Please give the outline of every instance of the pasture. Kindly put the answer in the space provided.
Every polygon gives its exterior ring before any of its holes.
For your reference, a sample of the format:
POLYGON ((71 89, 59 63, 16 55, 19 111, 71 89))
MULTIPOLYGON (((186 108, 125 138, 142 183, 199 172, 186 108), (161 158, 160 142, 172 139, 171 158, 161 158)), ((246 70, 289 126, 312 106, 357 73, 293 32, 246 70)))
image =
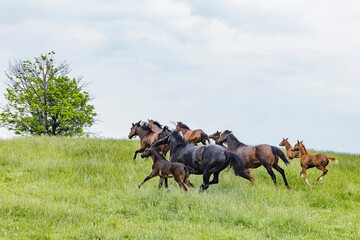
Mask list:
POLYGON ((198 189, 202 182, 202 175, 191 175, 190 180, 195 186, 195 190, 184 193, 173 179, 169 179, 169 189, 157 189, 159 177, 149 180, 138 190, 138 186, 151 170, 152 161, 138 158, 134 164, 133 159, 134 150, 139 149, 139 141, 125 140, 47 137, 30 137, 7 140, 0 140, 0 239, 7 239, 360 239, 360 155, 328 153, 329 156, 338 158, 339 164, 330 163, 322 185, 314 185, 316 178, 322 173, 316 169, 309 169, 306 176, 312 184, 310 188, 299 175, 300 170, 299 159, 294 159, 288 167, 282 162, 278 162, 285 171, 291 190, 285 187, 280 174, 276 172, 278 187, 274 186, 273 182, 264 168, 260 167, 251 171, 256 180, 254 187, 242 177, 236 177, 231 169, 220 172, 220 183, 199 194, 198 189))

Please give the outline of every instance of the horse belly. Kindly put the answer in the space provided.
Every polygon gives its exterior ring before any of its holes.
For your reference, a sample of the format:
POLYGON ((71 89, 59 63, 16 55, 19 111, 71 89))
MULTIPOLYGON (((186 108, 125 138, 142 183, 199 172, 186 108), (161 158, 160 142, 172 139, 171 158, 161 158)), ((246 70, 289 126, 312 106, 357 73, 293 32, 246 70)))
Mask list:
POLYGON ((165 170, 161 169, 159 171, 159 176, 166 178, 170 178, 173 177, 172 173, 167 170, 163 171, 165 170))
POLYGON ((238 155, 243 159, 245 164, 245 168, 256 168, 260 166, 261 166, 261 164, 259 160, 258 161, 255 155, 255 151, 249 148, 246 148, 242 150, 244 151, 239 152, 239 154, 238 155))

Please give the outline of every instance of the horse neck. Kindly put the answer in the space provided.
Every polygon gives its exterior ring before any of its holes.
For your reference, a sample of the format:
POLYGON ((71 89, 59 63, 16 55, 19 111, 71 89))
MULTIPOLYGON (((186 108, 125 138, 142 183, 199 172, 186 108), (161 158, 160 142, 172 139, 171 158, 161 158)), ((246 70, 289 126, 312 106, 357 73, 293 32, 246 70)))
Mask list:
POLYGON ((159 160, 160 160, 164 159, 162 155, 154 149, 151 148, 151 156, 153 160, 154 163, 158 161, 159 160))
POLYGON ((138 134, 141 140, 142 139, 145 137, 145 136, 150 134, 150 132, 149 131, 144 129, 140 127, 138 129, 138 134))
POLYGON ((287 141, 285 141, 285 149, 288 150, 292 148, 291 144, 287 141))
POLYGON ((170 141, 168 143, 170 150, 171 154, 173 154, 179 149, 186 145, 187 144, 177 139, 175 138, 177 137, 171 136, 170 141))
POLYGON ((152 131, 157 132, 161 132, 162 130, 162 128, 161 128, 155 124, 152 124, 152 128, 151 126, 152 131))
POLYGON ((226 140, 229 150, 234 150, 238 148, 239 147, 243 146, 247 146, 247 145, 241 142, 232 134, 231 134, 227 136, 227 142, 226 140))
POLYGON ((180 128, 180 130, 183 136, 185 136, 185 135, 188 131, 192 131, 190 129, 184 128, 180 128))
POLYGON ((308 152, 304 145, 301 145, 301 147, 299 153, 300 158, 303 154, 304 155, 308 154, 308 152))

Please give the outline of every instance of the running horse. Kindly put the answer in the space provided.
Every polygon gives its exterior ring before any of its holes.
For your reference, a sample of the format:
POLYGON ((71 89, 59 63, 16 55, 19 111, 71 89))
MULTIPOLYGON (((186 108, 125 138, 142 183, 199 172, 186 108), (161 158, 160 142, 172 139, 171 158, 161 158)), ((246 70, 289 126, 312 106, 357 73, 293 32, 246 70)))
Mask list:
POLYGON ((284 146, 286 150, 286 156, 290 159, 296 158, 300 158, 299 153, 299 151, 294 151, 293 147, 291 145, 288 141, 288 138, 283 138, 283 139, 279 145, 280 146, 284 146))
POLYGON ((245 169, 257 168, 261 166, 264 166, 271 177, 275 185, 277 185, 276 176, 273 171, 272 168, 276 170, 282 175, 285 185, 289 189, 291 189, 286 179, 285 172, 278 164, 279 157, 283 160, 285 164, 290 164, 286 157, 284 153, 278 148, 270 145, 264 144, 253 146, 248 146, 240 141, 233 135, 231 131, 225 130, 221 135, 219 141, 220 143, 227 142, 228 150, 235 153, 243 159, 245 164, 245 169))
MULTIPOLYGON (((163 126, 158 122, 153 120, 148 119, 148 125, 151 130, 157 134, 158 134, 163 131, 163 126)), ((169 151, 169 146, 167 145, 162 145, 160 146, 160 150, 166 157, 166 155, 169 151)))
POLYGON ((176 131, 179 132, 181 131, 182 134, 184 139, 188 142, 194 144, 192 145, 196 145, 200 142, 204 145, 205 145, 207 140, 210 145, 210 140, 208 136, 204 131, 200 129, 192 130, 185 124, 181 122, 177 122, 176 131))
POLYGON ((190 188, 194 188, 193 184, 189 180, 189 175, 195 171, 193 169, 181 163, 177 162, 170 162, 166 159, 164 155, 160 154, 156 149, 152 148, 148 148, 140 155, 143 157, 147 157, 151 156, 153 162, 152 169, 151 173, 147 176, 139 186, 139 188, 147 181, 154 177, 159 176, 160 178, 158 186, 159 190, 161 188, 164 180, 165 180, 165 189, 168 185, 167 179, 173 177, 180 187, 185 191, 187 191, 185 184, 190 188))
POLYGON ((244 168, 244 161, 237 155, 217 145, 212 145, 194 146, 193 144, 186 142, 184 138, 176 131, 174 131, 169 134, 160 133, 158 137, 163 136, 154 146, 158 146, 162 144, 168 144, 170 148, 171 158, 170 157, 171 162, 180 162, 190 167, 195 170, 194 174, 203 174, 203 182, 200 188, 200 192, 206 190, 210 184, 217 184, 219 181, 219 173, 231 163, 236 176, 240 176, 252 182, 254 182, 248 170, 244 168), (209 182, 211 174, 213 176, 213 180, 209 182))
POLYGON ((128 138, 131 139, 136 136, 140 136, 140 149, 136 150, 133 158, 134 162, 138 153, 143 153, 147 147, 150 147, 152 143, 157 139, 158 133, 153 132, 147 125, 146 123, 141 123, 141 121, 140 121, 136 123, 132 123, 132 126, 129 133, 128 138))
POLYGON ((306 177, 306 171, 307 169, 315 167, 323 172, 318 178, 317 177, 316 183, 318 182, 322 183, 322 178, 327 174, 328 170, 326 167, 329 163, 329 160, 333 161, 336 163, 339 161, 335 158, 329 157, 323 153, 311 154, 309 153, 303 144, 303 141, 298 140, 295 146, 294 145, 294 150, 299 151, 300 160, 300 164, 302 168, 301 173, 300 171, 300 176, 304 178, 305 181, 309 186, 310 184, 309 180, 306 177))

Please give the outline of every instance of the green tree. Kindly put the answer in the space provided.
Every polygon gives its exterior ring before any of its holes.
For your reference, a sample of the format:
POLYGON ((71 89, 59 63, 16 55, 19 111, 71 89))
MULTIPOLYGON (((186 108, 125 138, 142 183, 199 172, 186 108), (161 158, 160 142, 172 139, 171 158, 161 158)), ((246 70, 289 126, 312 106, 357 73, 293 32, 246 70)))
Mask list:
POLYGON ((64 61, 56 65, 54 59, 54 51, 39 57, 35 57, 33 62, 18 60, 9 63, 9 70, 5 73, 8 80, 5 98, 8 102, 2 109, 0 116, 0 124, 16 134, 23 135, 55 135, 78 136, 86 134, 84 129, 93 125, 95 118, 94 106, 87 103, 91 100, 88 92, 83 90, 84 85, 81 78, 76 79, 72 79, 67 76, 71 70, 69 64, 64 61))

